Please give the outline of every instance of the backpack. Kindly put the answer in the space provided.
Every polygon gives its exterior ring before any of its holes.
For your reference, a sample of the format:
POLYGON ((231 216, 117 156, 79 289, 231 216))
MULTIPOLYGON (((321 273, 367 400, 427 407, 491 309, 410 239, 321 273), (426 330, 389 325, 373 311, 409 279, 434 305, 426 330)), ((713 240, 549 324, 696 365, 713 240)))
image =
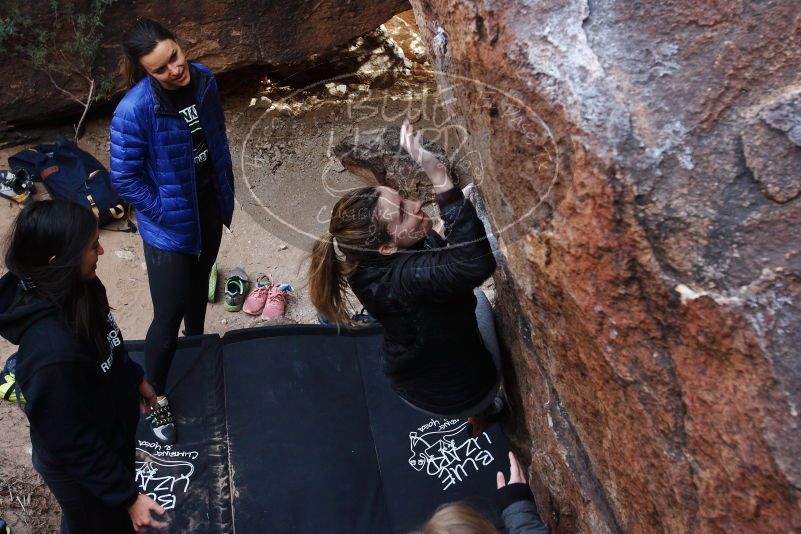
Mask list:
POLYGON ((19 386, 15 381, 16 353, 9 357, 0 373, 0 396, 5 400, 22 403, 26 402, 19 386))
POLYGON ((112 186, 108 172, 98 160, 62 136, 58 136, 53 144, 41 144, 33 148, 24 150, 11 156, 8 161, 11 169, 24 169, 34 181, 43 183, 45 187, 53 198, 65 199, 90 208, 98 218, 99 225, 104 226, 114 221, 125 219, 129 225, 125 232, 136 232, 136 227, 127 217, 128 205, 112 186))

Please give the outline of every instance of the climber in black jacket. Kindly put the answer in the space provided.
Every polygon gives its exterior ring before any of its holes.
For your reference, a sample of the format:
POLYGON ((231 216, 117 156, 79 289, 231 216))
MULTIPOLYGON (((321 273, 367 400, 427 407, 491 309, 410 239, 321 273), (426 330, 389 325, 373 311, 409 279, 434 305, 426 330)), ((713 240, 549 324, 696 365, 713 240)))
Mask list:
POLYGON ((103 254, 95 216, 86 208, 64 201, 43 201, 28 204, 18 216, 11 231, 5 261, 9 272, 0 279, 0 334, 18 347, 16 379, 27 402, 23 407, 30 423, 33 463, 62 507, 61 533, 121 533, 162 526, 150 513, 165 513, 150 497, 139 494, 134 475, 135 434, 142 402, 153 406, 156 394, 143 377, 143 370, 128 358, 120 331, 111 314, 104 287, 95 274, 98 256, 103 254))
POLYGON ((431 221, 422 209, 422 202, 406 199, 389 187, 360 188, 345 195, 334 206, 328 233, 317 240, 313 250, 309 276, 311 300, 321 314, 335 322, 347 322, 347 300, 345 293, 348 285, 367 311, 385 328, 383 351, 385 370, 396 392, 408 403, 420 410, 435 416, 470 416, 475 432, 484 428, 488 416, 499 409, 496 398, 500 382, 499 359, 487 349, 477 323, 475 289, 492 274, 496 265, 484 228, 473 206, 453 184, 443 163, 422 147, 420 137, 406 121, 401 128, 401 145, 422 167, 431 180, 445 227, 445 239, 433 231, 431 221))

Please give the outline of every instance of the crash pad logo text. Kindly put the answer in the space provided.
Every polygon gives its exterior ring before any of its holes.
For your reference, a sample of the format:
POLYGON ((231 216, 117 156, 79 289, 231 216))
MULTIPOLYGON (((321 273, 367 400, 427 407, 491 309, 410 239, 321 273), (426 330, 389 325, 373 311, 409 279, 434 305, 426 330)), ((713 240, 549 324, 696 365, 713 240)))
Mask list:
POLYGON ((442 484, 443 491, 467 478, 470 474, 478 471, 480 467, 489 465, 494 459, 492 453, 484 447, 492 443, 488 434, 484 433, 478 437, 469 437, 466 421, 455 419, 441 420, 434 419, 409 434, 410 446, 412 454, 408 461, 411 467, 417 471, 438 478, 442 484))
POLYGON ((162 449, 160 444, 153 444, 140 440, 137 450, 135 479, 142 493, 146 494, 166 510, 175 508, 178 495, 185 494, 188 490, 195 467, 189 459, 197 459, 198 453, 194 451, 173 451, 166 448, 162 449), (169 459, 177 457, 187 459, 183 460, 169 459), (150 449, 145 451, 142 447, 150 449))

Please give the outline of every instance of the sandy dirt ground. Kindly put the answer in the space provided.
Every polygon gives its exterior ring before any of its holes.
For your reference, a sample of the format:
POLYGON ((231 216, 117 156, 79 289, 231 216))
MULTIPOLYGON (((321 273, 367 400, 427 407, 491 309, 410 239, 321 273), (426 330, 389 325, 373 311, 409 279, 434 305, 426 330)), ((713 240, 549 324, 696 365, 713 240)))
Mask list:
MULTIPOLYGON (((443 131, 434 80, 424 63, 415 63, 411 72, 389 89, 371 90, 366 84, 352 83, 332 89, 323 81, 296 93, 297 88, 275 87, 266 76, 251 72, 243 80, 234 73, 220 78, 237 188, 237 199, 231 229, 224 232, 218 260, 220 289, 227 271, 241 266, 253 280, 261 273, 271 273, 277 282, 291 282, 295 289, 289 300, 286 315, 275 322, 315 323, 316 314, 308 299, 305 281, 308 254, 314 237, 327 229, 327 215, 340 192, 363 183, 343 170, 331 156, 331 145, 349 134, 389 125, 399 125, 405 116, 415 118, 428 137, 443 131), (237 87, 226 93, 226 83, 237 87)), ((57 531, 59 513, 57 504, 32 468, 27 422, 21 410, 13 404, 0 400, 0 516, 7 520, 17 534, 57 531)), ((98 264, 98 275, 105 285, 117 321, 127 340, 143 339, 153 316, 140 235, 101 230, 101 243, 106 251, 98 264)), ((225 311, 220 297, 207 308, 206 333, 216 333, 262 325, 262 319, 225 311)), ((109 115, 89 121, 79 145, 107 165, 109 160, 109 115)), ((4 200, 0 204, 0 235, 5 236, 21 206, 4 200)), ((409 14, 397 20, 392 32, 396 38, 409 40, 409 14)), ((0 149, 0 168, 7 168, 7 158, 27 145, 0 149)), ((58 132, 70 137, 69 126, 46 131, 39 142, 50 142, 58 132)), ((16 349, 0 338, 0 364, 16 349)), ((435 136, 444 147, 454 145, 454 141, 435 136)))

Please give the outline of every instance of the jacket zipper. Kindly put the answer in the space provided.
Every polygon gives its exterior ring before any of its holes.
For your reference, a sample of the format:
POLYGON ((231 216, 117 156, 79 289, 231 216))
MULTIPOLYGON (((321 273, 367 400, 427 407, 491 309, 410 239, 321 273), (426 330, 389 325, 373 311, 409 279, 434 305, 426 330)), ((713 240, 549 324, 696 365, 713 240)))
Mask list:
MULTIPOLYGON (((197 186, 194 157, 194 146, 193 149, 192 171, 193 183, 193 195, 195 199, 196 215, 198 233, 200 245, 198 249, 197 257, 199 261, 202 252, 202 229, 200 221, 200 210, 197 190, 197 186)), ((213 166, 213 162, 211 156, 211 150, 207 134, 201 119, 201 114, 202 104, 209 89, 209 83, 207 82, 204 87, 202 93, 196 102, 198 122, 199 122, 204 135, 206 137, 206 141, 208 153, 208 162, 213 166)), ((190 143, 192 142, 190 130, 190 143)))
MULTIPOLYGON (((197 258, 199 259, 202 253, 202 236, 197 189, 194 159, 194 148, 190 131, 187 123, 179 113, 172 113, 161 110, 161 104, 160 107, 159 114, 174 116, 180 119, 186 130, 189 135, 190 145, 192 148, 192 164, 191 169, 193 196, 195 207, 197 228, 198 232, 198 237, 200 244, 197 248, 197 258)), ((198 118, 200 123, 200 109, 202 102, 206 95, 209 89, 209 85, 207 82, 199 99, 196 103, 198 118)), ((154 94, 153 97, 161 100, 161 97, 157 97, 154 94)), ((204 126, 201 121, 201 128, 204 126)), ((204 135, 206 133, 204 129, 204 135)))

